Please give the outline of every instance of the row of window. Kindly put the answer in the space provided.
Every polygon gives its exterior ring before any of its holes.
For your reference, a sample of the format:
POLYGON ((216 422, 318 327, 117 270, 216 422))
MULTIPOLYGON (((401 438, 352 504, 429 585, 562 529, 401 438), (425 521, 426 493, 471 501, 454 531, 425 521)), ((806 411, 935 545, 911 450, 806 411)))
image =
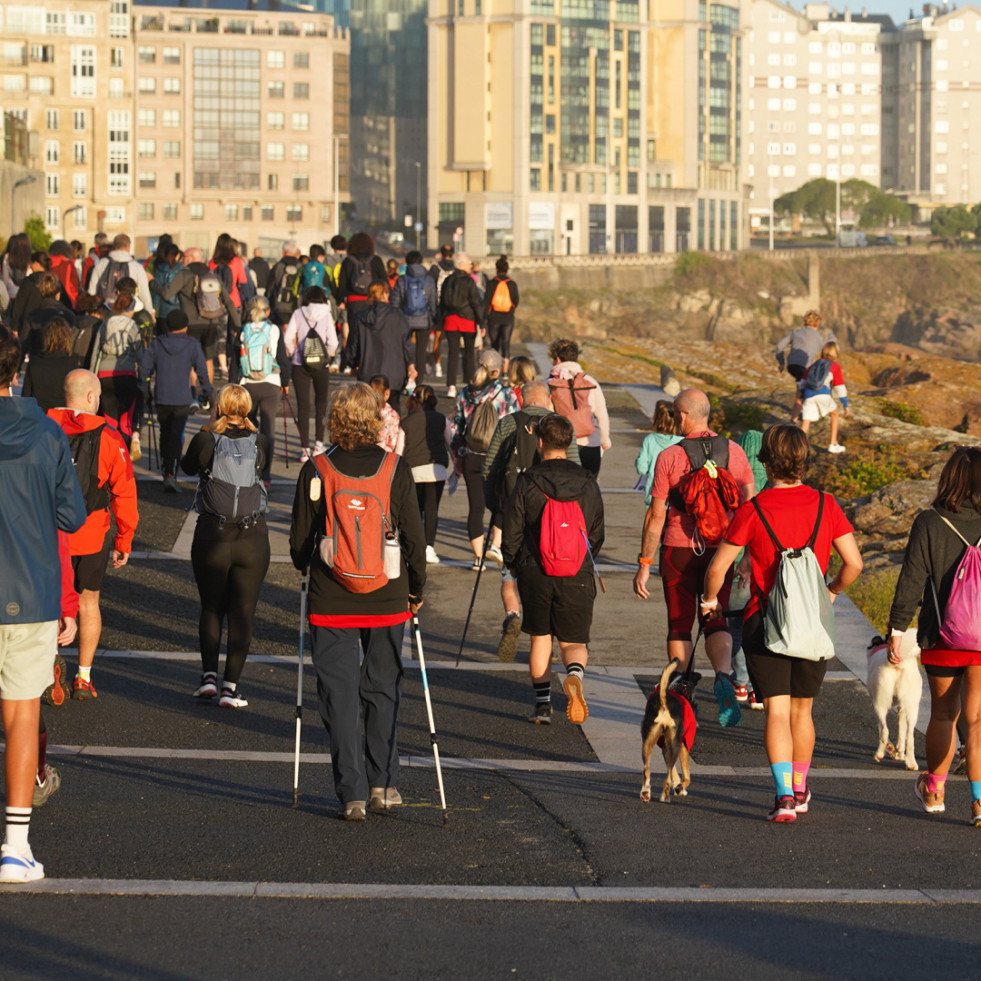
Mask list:
MULTIPOLYGON (((835 159, 839 154, 839 149, 842 156, 849 156, 857 154, 868 156, 874 155, 879 152, 878 144, 865 144, 857 147, 853 144, 834 144, 808 143, 806 153, 810 156, 818 156, 822 155, 835 159)), ((780 143, 774 141, 766 144, 766 153, 768 157, 788 156, 793 157, 798 155, 798 144, 791 142, 780 143)), ((751 157, 754 153, 755 147, 749 143, 748 152, 751 157)))
MULTIPOLYGON (((137 218, 142 221, 149 221, 159 219, 165 221, 177 221, 179 205, 172 203, 158 205, 153 202, 139 202, 137 206, 137 218)), ((225 204, 224 209, 224 220, 250 222, 254 220, 254 205, 225 204)), ((285 210, 285 221, 289 224, 300 224, 303 220, 304 208, 298 205, 286 205, 285 210)), ((201 203, 192 203, 187 206, 189 219, 193 221, 202 221, 205 217, 205 206, 201 203)), ((276 205, 263 205, 259 210, 260 221, 271 222, 276 221, 276 205)), ((320 221, 325 224, 330 222, 330 205, 322 205, 320 221)))
MULTIPOLYGON (((857 165, 849 163, 842 164, 839 171, 838 165, 827 165, 817 162, 807 164, 806 173, 808 177, 820 177, 825 176, 830 180, 837 180, 839 176, 848 178, 859 176, 866 178, 876 178, 879 174, 879 166, 873 163, 857 165)), ((769 172, 759 176, 767 176, 789 178, 797 178, 803 174, 803 170, 792 164, 780 166, 774 165, 769 168, 769 172)), ((756 166, 749 163, 747 170, 748 179, 756 177, 756 166)))

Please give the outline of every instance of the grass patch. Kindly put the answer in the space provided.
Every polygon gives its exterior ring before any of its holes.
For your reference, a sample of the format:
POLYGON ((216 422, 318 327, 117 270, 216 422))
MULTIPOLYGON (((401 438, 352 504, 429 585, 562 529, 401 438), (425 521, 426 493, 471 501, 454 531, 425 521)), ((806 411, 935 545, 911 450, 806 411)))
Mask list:
POLYGON ((902 479, 922 477, 922 469, 899 458, 891 448, 881 445, 875 450, 861 450, 840 467, 828 470, 822 476, 822 489, 842 499, 849 500, 870 494, 882 487, 902 479))
MULTIPOLYGON (((846 591, 849 597, 872 624, 879 634, 885 636, 899 572, 899 566, 893 568, 879 569, 864 573, 846 591)), ((913 626, 917 625, 914 618, 913 626)))
POLYGON ((713 406, 712 411, 713 429, 730 439, 734 439, 750 430, 763 430, 765 416, 763 408, 752 403, 738 402, 720 399, 713 406))
POLYGON ((704 253, 693 251, 687 251, 679 254, 675 267, 675 277, 681 279, 697 279, 701 278, 714 268, 718 261, 704 253))
POLYGON ((699 379, 712 387, 721 389, 728 392, 732 392, 735 388, 730 380, 717 374, 698 367, 686 366, 683 370, 686 374, 699 379))
POLYGON ((882 399, 879 406, 880 414, 907 423, 923 427, 925 421, 919 409, 903 401, 893 401, 886 399, 882 399))

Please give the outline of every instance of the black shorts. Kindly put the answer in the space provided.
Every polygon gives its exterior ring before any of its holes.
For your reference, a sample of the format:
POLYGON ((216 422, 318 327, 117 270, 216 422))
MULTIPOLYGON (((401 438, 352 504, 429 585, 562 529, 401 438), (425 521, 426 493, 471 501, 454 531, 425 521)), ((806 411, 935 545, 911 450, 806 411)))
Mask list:
POLYGON ((567 643, 589 643, 596 589, 594 578, 555 577, 546 575, 532 562, 517 573, 518 589, 522 606, 522 631, 533 636, 552 635, 556 640, 567 643))
MULTIPOLYGON (((200 342, 204 352, 206 360, 212 359, 217 355, 218 347, 219 327, 215 325, 207 325, 205 326, 192 326, 188 328, 188 334, 196 339, 200 342)), ((224 325, 220 329, 224 333, 224 325)))
POLYGON ((965 671, 965 666, 923 664, 923 670, 928 676, 946 678, 960 677, 965 671))
POLYGON ((79 593, 85 590, 100 592, 108 564, 110 552, 109 541, 109 533, 107 533, 105 544, 101 552, 85 555, 72 556, 71 560, 74 573, 74 590, 79 593))
POLYGON ((744 625, 742 646, 746 656, 746 663, 753 689, 759 699, 789 694, 790 698, 811 699, 819 694, 827 668, 827 660, 813 661, 775 653, 765 648, 763 619, 761 613, 754 613, 744 625))
POLYGON ((796 364, 788 364, 786 370, 796 381, 800 381, 804 376, 807 370, 807 366, 796 364))

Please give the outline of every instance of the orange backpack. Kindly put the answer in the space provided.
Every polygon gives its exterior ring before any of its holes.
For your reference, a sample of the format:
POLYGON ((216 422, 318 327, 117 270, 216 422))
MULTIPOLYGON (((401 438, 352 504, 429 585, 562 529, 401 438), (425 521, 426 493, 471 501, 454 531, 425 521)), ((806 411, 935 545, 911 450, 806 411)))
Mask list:
POLYGON ((513 308, 507 278, 503 278, 499 280, 491 299, 491 310, 495 312, 509 313, 513 308))

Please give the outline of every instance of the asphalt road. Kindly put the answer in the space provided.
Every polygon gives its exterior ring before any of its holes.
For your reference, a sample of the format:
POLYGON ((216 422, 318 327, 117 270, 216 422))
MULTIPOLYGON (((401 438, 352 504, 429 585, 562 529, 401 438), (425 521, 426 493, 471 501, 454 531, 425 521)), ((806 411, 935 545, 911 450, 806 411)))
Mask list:
MULTIPOLYGON (((93 673, 99 700, 46 709, 54 763, 62 769, 63 789, 32 818, 31 842, 49 877, 39 884, 0 891, 0 978, 167 979, 354 977, 587 979, 625 975, 680 978, 909 978, 973 975, 981 947, 981 834, 968 826, 969 804, 965 779, 951 777, 946 815, 924 815, 912 794, 913 776, 894 763, 874 764, 875 728, 867 693, 849 667, 865 657, 858 638, 834 665, 815 710, 819 739, 811 774, 812 810, 791 826, 764 822, 773 793, 762 745, 762 713, 748 711, 740 728, 720 729, 710 694, 703 694, 690 795, 667 804, 640 802, 638 713, 664 658, 663 602, 637 602, 629 591, 643 508, 631 470, 645 420, 629 392, 609 388, 616 432, 601 475, 610 540, 601 558, 609 593, 598 597, 586 691, 592 715, 582 729, 566 723, 559 679, 554 680, 555 723, 546 729, 525 722, 532 699, 523 649, 514 665, 500 665, 494 655, 502 613, 494 571, 483 573, 461 667, 453 667, 475 578, 466 561, 464 490, 445 501, 437 549, 447 562, 432 569, 422 620, 448 808, 441 813, 418 664, 408 663, 399 735, 405 807, 356 826, 339 821, 309 665, 305 677, 300 806, 292 808, 298 577, 287 562, 274 562, 261 596, 253 653, 242 682, 251 704, 239 712, 195 703, 197 593, 180 538, 192 495, 166 496, 156 480, 141 481, 141 524, 133 562, 106 579, 104 644, 93 673)), ((287 472, 279 453, 273 499, 281 517, 289 507, 296 464, 287 472)))

